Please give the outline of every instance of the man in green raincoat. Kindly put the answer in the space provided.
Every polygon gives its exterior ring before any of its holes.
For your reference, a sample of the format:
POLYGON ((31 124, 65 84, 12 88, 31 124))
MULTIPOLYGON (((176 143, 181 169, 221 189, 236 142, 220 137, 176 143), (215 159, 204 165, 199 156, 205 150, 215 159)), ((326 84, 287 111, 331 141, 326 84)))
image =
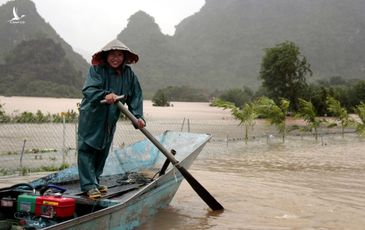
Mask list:
POLYGON ((115 103, 118 95, 124 95, 130 112, 138 119, 138 124, 135 125, 136 128, 142 128, 146 125, 143 116, 143 102, 142 91, 137 77, 129 65, 137 62, 139 57, 119 40, 113 40, 106 45, 102 50, 94 54, 92 58, 92 65, 90 69, 82 91, 84 97, 80 106, 80 114, 78 130, 78 166, 81 190, 87 193, 90 198, 100 198, 102 193, 107 192, 107 186, 99 184, 99 178, 103 171, 104 165, 109 152, 120 111, 115 103), (107 102, 102 104, 100 100, 104 100, 107 102))

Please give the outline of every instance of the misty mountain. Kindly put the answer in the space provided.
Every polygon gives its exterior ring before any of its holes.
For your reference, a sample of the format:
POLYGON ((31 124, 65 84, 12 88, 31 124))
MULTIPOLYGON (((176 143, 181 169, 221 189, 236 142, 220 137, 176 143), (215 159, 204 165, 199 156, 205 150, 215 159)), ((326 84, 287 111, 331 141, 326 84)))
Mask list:
MULTIPOLYGON (((77 88, 79 92, 82 85, 84 73, 87 71, 89 65, 81 55, 73 51, 72 47, 64 41, 50 25, 39 15, 33 2, 29 0, 14 0, 0 6, 0 29, 1 33, 0 40, 0 62, 2 70, 6 69, 7 77, 4 72, 1 73, 0 78, 2 89, 6 88, 4 83, 5 79, 12 79, 11 76, 16 76, 26 81, 42 81, 42 86, 47 83, 55 88, 53 91, 58 92, 57 95, 50 95, 45 89, 43 95, 37 92, 37 96, 75 96, 81 93, 75 94, 74 88, 77 88), (47 72, 47 77, 41 76, 44 72, 40 71, 37 76, 37 72, 33 71, 31 76, 26 72, 21 73, 14 68, 6 65, 11 64, 4 59, 11 57, 16 57, 20 47, 31 44, 33 44, 34 48, 28 47, 27 52, 33 52, 33 55, 28 56, 30 59, 46 52, 49 58, 60 58, 63 63, 59 65, 56 63, 50 64, 52 60, 44 60, 46 63, 37 63, 40 70, 45 66, 53 71, 47 72), (76 75, 63 74, 64 77, 69 77, 64 80, 77 85, 63 85, 59 87, 60 82, 52 80, 58 79, 60 72, 68 71, 76 75), (13 8, 16 6, 19 16, 26 15, 22 19, 14 23, 9 22, 13 17, 13 8), (33 41, 29 43, 23 43, 27 41, 33 41), (57 49, 53 47, 60 45, 57 49), (55 53, 60 51, 62 54, 55 53), (51 38, 51 41, 46 40, 51 38), (53 54, 48 52, 55 52, 53 54), (49 65, 53 65, 51 68, 49 65), (47 47, 49 45, 52 47, 47 47)), ((24 90, 14 85, 11 89, 7 88, 6 92, 0 90, 0 94, 5 95, 27 95, 24 90)), ((16 59, 12 59, 12 65, 20 65, 27 70, 33 68, 26 65, 31 62, 16 63, 16 59)), ((34 91, 32 93, 28 95, 34 95, 34 91)))
POLYGON ((341 76, 346 79, 354 78, 365 79, 365 16, 363 12, 365 8, 365 0, 259 0, 229 0, 225 1, 215 0, 206 0, 206 3, 199 12, 187 18, 176 26, 176 31, 174 36, 163 35, 152 17, 142 12, 138 12, 130 17, 128 25, 117 37, 127 44, 141 56, 140 63, 136 64, 135 71, 139 74, 143 87, 147 93, 171 85, 188 85, 200 88, 219 89, 247 86, 257 87, 260 83, 258 77, 260 69, 261 60, 264 54, 264 49, 273 47, 277 44, 287 41, 291 41, 298 45, 303 55, 307 57, 314 74, 313 79, 327 78, 333 76, 341 76))
MULTIPOLYGON (((259 74, 261 61, 265 50, 285 41, 291 41, 298 45, 303 55, 307 57, 314 75, 311 79, 321 79, 339 75, 345 79, 364 79, 365 71, 365 0, 245 0, 207 0, 201 10, 177 24, 174 36, 163 35, 153 17, 141 11, 137 12, 130 17, 127 27, 116 36, 140 55, 140 61, 133 67, 140 79, 145 95, 150 98, 159 89, 169 86, 188 86, 210 90, 249 87, 254 89, 260 85, 259 74)), ((47 22, 38 14, 34 3, 29 0, 14 0, 0 6, 0 94, 13 95, 33 95, 46 96, 40 93, 55 92, 57 96, 76 95, 76 89, 81 89, 82 79, 89 64, 67 44, 47 22), (60 63, 35 58, 34 62, 24 60, 17 62, 17 52, 24 47, 29 58, 41 54, 56 58, 60 63), (19 15, 24 14, 23 23, 9 23, 13 16, 13 7, 17 7, 19 15), (48 84, 47 90, 32 92, 37 82, 42 89, 48 84), (23 90, 24 84, 34 82, 30 90, 23 90), (18 68, 26 69, 30 75, 18 68), (35 66, 42 70, 37 72, 35 66)))
POLYGON ((130 17, 127 28, 120 33, 117 38, 125 42, 128 47, 137 52, 141 61, 134 65, 134 69, 138 75, 145 93, 149 94, 161 88, 161 86, 172 85, 178 85, 182 83, 178 78, 171 77, 171 72, 176 70, 176 76, 182 71, 179 64, 170 59, 175 56, 175 49, 171 41, 171 37, 162 34, 159 26, 155 23, 154 18, 141 11, 139 11, 130 17))
POLYGON ((40 38, 42 39, 25 40, 18 44, 5 58, 5 63, 0 65, 0 71, 1 75, 0 82, 0 95, 35 96, 64 97, 81 97, 81 88, 83 83, 82 72, 76 70, 72 63, 66 57, 66 52, 60 44, 55 42, 49 38, 40 38))

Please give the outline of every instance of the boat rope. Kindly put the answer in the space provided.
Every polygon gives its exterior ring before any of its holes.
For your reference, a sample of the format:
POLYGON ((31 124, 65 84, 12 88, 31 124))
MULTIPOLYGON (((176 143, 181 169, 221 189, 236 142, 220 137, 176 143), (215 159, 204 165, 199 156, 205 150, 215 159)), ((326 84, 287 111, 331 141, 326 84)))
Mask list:
POLYGON ((128 172, 121 178, 116 180, 116 183, 120 184, 118 185, 136 184, 146 184, 152 181, 152 179, 146 177, 136 172, 128 172))

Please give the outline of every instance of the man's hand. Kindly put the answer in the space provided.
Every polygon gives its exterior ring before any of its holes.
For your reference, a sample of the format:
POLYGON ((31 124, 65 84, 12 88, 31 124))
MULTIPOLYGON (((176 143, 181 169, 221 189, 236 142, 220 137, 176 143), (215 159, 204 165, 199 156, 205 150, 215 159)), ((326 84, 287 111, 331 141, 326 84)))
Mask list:
POLYGON ((139 118, 138 120, 137 118, 137 124, 135 124, 137 129, 141 129, 145 127, 145 123, 144 120, 143 120, 139 118))
POLYGON ((110 104, 114 104, 117 100, 117 95, 113 93, 109 93, 111 94, 107 94, 105 97, 105 103, 110 104))

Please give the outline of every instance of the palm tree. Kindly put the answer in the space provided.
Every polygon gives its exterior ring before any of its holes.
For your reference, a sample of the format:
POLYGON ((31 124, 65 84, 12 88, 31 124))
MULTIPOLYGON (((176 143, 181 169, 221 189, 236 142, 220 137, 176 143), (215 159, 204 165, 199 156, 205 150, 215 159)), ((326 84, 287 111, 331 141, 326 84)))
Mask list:
POLYGON ((280 134, 282 134, 282 138, 283 142, 285 142, 286 130, 286 115, 288 111, 290 103, 287 99, 281 98, 280 100, 280 104, 278 105, 271 99, 270 99, 266 97, 260 97, 256 102, 256 113, 260 116, 261 116, 270 121, 270 124, 276 126, 280 134))
POLYGON ((215 99, 212 103, 213 106, 221 107, 225 109, 230 109, 232 114, 234 118, 240 120, 240 125, 243 125, 245 128, 245 135, 244 140, 245 138, 245 142, 247 145, 249 128, 250 126, 252 129, 255 124, 255 120, 257 117, 257 115, 255 111, 255 104, 251 103, 245 103, 242 109, 239 108, 234 105, 234 103, 225 101, 220 99, 215 99))
POLYGON ((342 137, 344 137, 344 129, 352 122, 347 111, 344 107, 342 107, 340 102, 333 97, 329 96, 328 95, 326 102, 328 107, 328 111, 332 113, 340 122, 341 123, 342 137))
POLYGON ((310 130, 311 132, 314 128, 315 138, 315 140, 318 140, 318 132, 317 130, 320 125, 323 121, 324 120, 317 119, 317 113, 315 108, 311 102, 303 99, 299 98, 299 108, 297 114, 296 112, 296 117, 299 117, 304 119, 307 123, 310 130))
POLYGON ((251 103, 245 103, 242 109, 241 110, 237 109, 232 110, 232 113, 234 117, 240 120, 240 125, 243 125, 245 128, 245 143, 247 143, 248 139, 248 131, 250 126, 252 129, 255 124, 255 121, 257 117, 257 114, 255 110, 255 104, 251 103))
POLYGON ((356 131, 359 135, 364 136, 365 136, 365 103, 361 102, 361 104, 356 106, 355 111, 355 112, 358 116, 360 118, 361 122, 357 122, 356 131))

